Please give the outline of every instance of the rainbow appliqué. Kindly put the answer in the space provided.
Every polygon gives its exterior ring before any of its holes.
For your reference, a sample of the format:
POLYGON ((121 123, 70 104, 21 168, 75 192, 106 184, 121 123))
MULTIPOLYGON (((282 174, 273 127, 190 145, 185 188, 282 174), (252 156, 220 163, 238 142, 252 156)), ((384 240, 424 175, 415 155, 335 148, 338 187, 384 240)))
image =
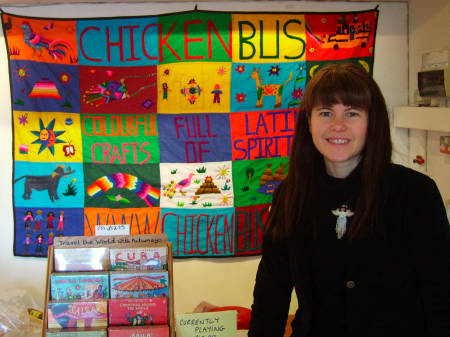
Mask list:
POLYGON ((153 187, 147 183, 134 176, 130 174, 124 173, 118 173, 105 176, 99 178, 92 184, 87 188, 87 192, 89 196, 96 197, 103 195, 107 191, 113 188, 124 188, 129 190, 133 192, 143 200, 144 200, 149 207, 153 207, 158 199, 160 198, 160 190, 153 187))
POLYGON ((35 83, 33 88, 28 97, 33 98, 45 98, 62 99, 54 82, 47 78, 43 78, 35 83))

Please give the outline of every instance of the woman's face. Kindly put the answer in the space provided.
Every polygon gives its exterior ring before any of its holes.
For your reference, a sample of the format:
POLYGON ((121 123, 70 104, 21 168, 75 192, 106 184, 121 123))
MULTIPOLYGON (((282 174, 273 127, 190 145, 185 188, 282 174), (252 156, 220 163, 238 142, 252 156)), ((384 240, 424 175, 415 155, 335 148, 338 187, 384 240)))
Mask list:
POLYGON ((311 114, 309 121, 309 127, 314 145, 324 158, 327 173, 335 177, 342 178, 347 176, 359 163, 361 152, 365 145, 368 121, 368 112, 359 108, 355 108, 341 104, 336 104, 331 106, 324 106, 320 105, 313 108, 311 114))

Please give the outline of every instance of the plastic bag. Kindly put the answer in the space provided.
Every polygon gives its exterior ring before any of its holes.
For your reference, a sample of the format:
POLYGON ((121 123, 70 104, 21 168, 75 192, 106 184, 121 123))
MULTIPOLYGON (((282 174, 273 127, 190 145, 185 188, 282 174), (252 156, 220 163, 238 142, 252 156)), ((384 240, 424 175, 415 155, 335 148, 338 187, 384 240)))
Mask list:
POLYGON ((34 318, 30 316, 28 309, 32 308, 38 310, 42 310, 36 303, 31 295, 24 290, 14 290, 9 292, 0 293, 0 336, 29 337, 39 337, 42 333, 42 320, 34 316, 34 318))
POLYGON ((237 311, 237 330, 247 330, 249 329, 251 310, 247 308, 239 306, 224 306, 220 307, 209 303, 203 300, 193 311, 195 313, 207 312, 228 311, 232 310, 237 311))

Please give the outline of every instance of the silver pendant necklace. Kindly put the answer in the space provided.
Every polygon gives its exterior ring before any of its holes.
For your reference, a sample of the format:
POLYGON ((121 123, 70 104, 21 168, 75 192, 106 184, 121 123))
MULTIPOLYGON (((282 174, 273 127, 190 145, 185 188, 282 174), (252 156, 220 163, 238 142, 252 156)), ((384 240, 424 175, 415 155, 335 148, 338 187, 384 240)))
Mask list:
POLYGON ((341 239, 344 235, 346 231, 347 227, 347 217, 350 217, 354 215, 354 212, 349 209, 347 205, 343 204, 342 206, 336 209, 331 211, 333 215, 337 216, 337 220, 336 224, 335 229, 337 236, 338 239, 341 239))

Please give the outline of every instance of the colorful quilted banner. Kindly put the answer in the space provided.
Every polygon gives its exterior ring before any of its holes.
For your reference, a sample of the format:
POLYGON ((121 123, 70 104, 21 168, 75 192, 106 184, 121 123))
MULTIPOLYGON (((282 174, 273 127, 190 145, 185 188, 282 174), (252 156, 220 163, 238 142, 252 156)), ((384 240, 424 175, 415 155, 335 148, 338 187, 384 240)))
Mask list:
POLYGON ((13 201, 15 228, 14 255, 44 257, 55 236, 92 236, 97 225, 129 224, 131 234, 166 233, 172 242, 175 257, 197 257, 242 256, 260 253, 263 230, 274 190, 285 177, 298 108, 307 82, 319 68, 328 63, 349 62, 358 64, 372 74, 378 10, 336 13, 244 13, 197 11, 152 16, 108 18, 58 19, 28 17, 1 13, 9 60, 13 130, 13 201))

